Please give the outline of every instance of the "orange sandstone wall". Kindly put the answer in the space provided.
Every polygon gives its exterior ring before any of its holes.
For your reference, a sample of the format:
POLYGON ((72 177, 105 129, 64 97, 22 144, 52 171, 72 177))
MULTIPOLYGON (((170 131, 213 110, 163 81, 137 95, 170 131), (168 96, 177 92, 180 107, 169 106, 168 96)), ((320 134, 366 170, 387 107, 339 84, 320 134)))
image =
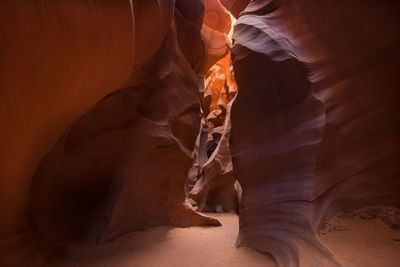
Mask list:
POLYGON ((124 86, 131 76, 134 64, 134 45, 135 28, 129 1, 119 0, 113 1, 76 1, 72 2, 58 1, 1 1, 0 10, 0 33, 1 37, 0 52, 1 63, 0 68, 0 222, 0 228, 6 230, 13 225, 23 222, 31 179, 42 157, 46 154, 72 122, 106 94, 124 86))

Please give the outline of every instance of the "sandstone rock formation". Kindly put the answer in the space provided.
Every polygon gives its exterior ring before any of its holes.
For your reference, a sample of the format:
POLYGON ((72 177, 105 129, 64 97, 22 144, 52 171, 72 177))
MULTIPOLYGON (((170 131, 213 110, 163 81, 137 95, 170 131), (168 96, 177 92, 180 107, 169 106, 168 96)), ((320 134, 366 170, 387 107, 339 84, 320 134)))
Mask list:
MULTIPOLYGON (((199 170, 198 179, 190 192, 190 197, 196 201, 198 206, 198 210, 203 211, 219 212, 237 210, 239 198, 238 193, 235 187, 235 179, 232 172, 232 163, 229 145, 229 140, 231 128, 230 117, 230 112, 233 101, 228 104, 226 119, 221 137, 215 149, 207 159, 199 161, 199 170)), ((205 143, 206 139, 202 138, 200 145, 204 148, 207 143, 205 143)), ((205 158, 203 149, 203 154, 202 158, 205 158)))
POLYGON ((400 58, 397 49, 400 43, 398 5, 393 2, 382 3, 349 1, 345 3, 303 0, 299 1, 251 1, 238 20, 234 31, 233 61, 239 92, 232 111, 232 128, 231 145, 235 175, 244 189, 240 212, 240 229, 238 244, 248 246, 272 256, 279 266, 299 265, 297 247, 306 245, 322 258, 326 258, 335 264, 329 251, 320 244, 317 237, 322 222, 337 212, 373 204, 400 205, 400 182, 398 175, 400 170, 399 115, 400 93, 398 89, 399 79, 397 64, 400 58))
POLYGON ((200 32, 203 23, 204 13, 204 6, 202 2, 197 0, 189 1, 180 0, 176 2, 176 7, 174 15, 174 19, 178 34, 177 36, 180 49, 196 73, 202 72, 204 67, 206 56, 206 47, 200 32))
POLYGON ((241 12, 245 9, 250 1, 248 0, 220 0, 221 4, 222 4, 229 10, 231 14, 235 16, 236 18, 239 17, 240 13, 241 12))
MULTIPOLYGON (((11 112, 10 119, 6 115, 4 124, 18 125, 3 132, 6 136, 4 153, 20 152, 9 146, 18 141, 17 129, 24 135, 24 140, 42 148, 24 159, 30 165, 30 175, 15 177, 15 183, 25 183, 32 188, 17 187, 20 191, 3 194, 2 206, 11 193, 25 203, 10 202, 9 211, 29 219, 29 224, 35 227, 40 238, 58 250, 70 241, 91 242, 101 242, 112 239, 126 232, 155 225, 219 225, 219 221, 199 215, 184 205, 184 187, 187 171, 192 163, 191 154, 200 122, 200 109, 198 93, 203 86, 193 62, 205 66, 202 56, 194 60, 188 56, 197 52, 197 45, 203 42, 200 38, 200 27, 181 28, 177 35, 174 19, 181 27, 187 19, 203 18, 202 7, 187 18, 187 10, 174 11, 174 1, 133 1, 131 6, 128 1, 117 1, 112 3, 82 3, 69 6, 64 16, 44 18, 35 14, 25 22, 37 19, 37 24, 60 20, 61 24, 51 24, 40 30, 44 35, 27 49, 24 41, 17 47, 28 54, 31 49, 49 49, 48 60, 39 60, 40 54, 16 55, 11 47, 12 37, 27 38, 24 31, 11 32, 14 28, 10 25, 28 12, 22 6, 14 4, 4 5, 10 15, 4 18, 4 35, 10 37, 1 50, 6 56, 6 68, 1 71, 1 84, 11 91, 3 91, 7 104, 20 103, 26 109, 28 122, 21 117, 24 109, 17 105, 13 108, 6 106, 11 112), (23 75, 36 65, 37 71, 31 77, 35 81, 32 86, 21 86, 31 81, 23 75), (76 46, 66 47, 59 44, 67 38, 80 38, 76 46), (60 135, 59 141, 38 165, 38 161, 60 135), (78 119, 80 115, 103 96, 111 91, 115 91, 104 98, 78 119), (86 27, 77 28, 92 15, 97 16, 86 27), (107 19, 113 22, 101 31, 98 23, 106 23, 107 19), (85 43, 91 35, 85 36, 88 30, 96 38, 93 42, 85 43), (41 143, 31 137, 37 135, 45 140, 41 143), (32 183, 27 179, 37 167, 32 183), (158 13, 153 20, 148 22, 148 15, 158 13), (183 45, 183 40, 189 40, 188 35, 195 41, 183 45), (60 61, 65 67, 52 62, 61 56, 60 61), (23 127, 31 127, 35 130, 23 132, 23 127), (28 98, 26 92, 42 99, 28 98), (69 30, 66 34, 58 31, 64 27, 69 30), (22 60, 26 61, 28 67, 22 68, 22 60), (57 129, 53 129, 51 123, 56 123, 57 129), (51 133, 51 138, 46 139, 47 133, 51 133), (67 128, 66 132, 61 137, 61 132, 67 128), (76 28, 68 28, 76 24, 76 28)), ((12 158, 1 162, 7 171, 14 166, 27 173, 27 167, 12 158)), ((23 224, 2 208, 4 224, 16 225, 23 224)), ((28 27, 30 35, 34 33, 36 23, 28 27)), ((50 7, 44 4, 37 9, 45 11, 50 7)), ((1 182, 10 182, 5 173, 1 182)), ((5 233, 11 235, 16 231, 12 228, 5 233)))
POLYGON ((230 16, 226 9, 221 5, 219 1, 211 0, 204 0, 205 12, 201 33, 204 40, 207 53, 206 54, 206 60, 202 70, 204 74, 217 62, 223 57, 228 54, 229 50, 229 45, 227 39, 227 35, 231 28, 231 21, 230 16))
POLYGON ((232 64, 230 59, 231 55, 229 53, 210 68, 206 77, 205 84, 205 89, 201 96, 201 104, 202 110, 207 122, 208 127, 212 129, 223 126, 227 115, 226 111, 229 103, 232 101, 237 92, 237 86, 233 74, 232 64))
MULTIPOLYGON (((185 204, 185 196, 194 198, 202 211, 226 211, 239 208, 240 227, 237 245, 252 248, 269 256, 280 266, 299 266, 299 247, 335 266, 336 262, 330 251, 319 242, 319 230, 329 231, 325 222, 334 215, 371 205, 400 206, 400 123, 400 98, 398 69, 400 37, 399 5, 394 1, 361 1, 201 0, 152 0, 24 1, 0 0, 0 266, 25 265, 37 251, 20 254, 26 244, 45 253, 74 257, 76 250, 64 250, 66 246, 108 241, 130 231, 158 225, 218 225, 219 221, 197 214, 185 204), (233 40, 229 40, 231 17, 227 10, 237 18, 233 40)), ((383 219, 394 231, 399 229, 398 214, 389 209, 367 209, 358 215, 383 219)))
POLYGON ((218 212, 234 210, 238 210, 238 193, 234 185, 236 181, 232 172, 232 164, 229 143, 231 127, 230 118, 230 111, 237 91, 237 87, 233 75, 230 54, 229 54, 214 65, 210 70, 205 82, 206 84, 204 92, 201 96, 202 102, 201 104, 204 118, 201 134, 198 139, 198 159, 194 164, 192 169, 196 170, 196 178, 188 177, 196 185, 190 187, 190 195, 197 203, 199 211, 218 211, 218 212))
MULTIPOLYGON (((123 87, 130 78, 135 61, 134 44, 135 29, 132 18, 132 11, 129 1, 121 0, 113 1, 112 5, 107 1, 79 1, 71 3, 63 1, 50 2, 46 1, 3 1, 0 6, 0 33, 1 37, 0 54, 1 61, 0 72, 0 148, 0 228, 5 232, 12 234, 16 225, 22 225, 25 221, 25 213, 31 179, 42 157, 47 153, 70 124, 108 93, 123 87)), ((155 53, 149 49, 140 56, 146 57, 148 53, 155 53)), ((167 31, 160 26, 158 31, 167 31)))
MULTIPOLYGON (((234 77, 230 52, 217 61, 207 72, 205 79, 205 87, 200 96, 203 119, 195 150, 196 157, 193 165, 188 175, 188 184, 189 197, 196 201, 198 210, 209 212, 221 212, 234 210, 238 211, 238 200, 240 196, 235 186, 235 181, 238 189, 240 188, 232 172, 232 163, 230 153, 229 142, 231 126, 230 125, 230 112, 234 98, 237 92, 237 86, 234 77)), ((203 27, 209 25, 218 30, 224 33, 225 45, 230 47, 231 43, 231 34, 232 30, 231 17, 218 1, 205 1, 206 10, 203 27)))
MULTIPOLYGON (((179 226, 202 225, 219 225, 216 220, 200 216, 190 209, 184 206, 184 187, 187 171, 192 163, 191 154, 200 121, 198 90, 199 83, 198 78, 178 49, 175 34, 172 30, 158 52, 155 73, 146 84, 121 90, 106 97, 80 118, 46 157, 42 162, 33 180, 30 213, 31 222, 48 232, 47 225, 61 224, 55 231, 60 234, 61 229, 67 229, 66 236, 71 236, 80 241, 94 241, 101 242, 115 238, 124 233, 156 225, 174 225, 179 226)), ((61 238, 60 242, 65 242, 65 238, 61 238)))

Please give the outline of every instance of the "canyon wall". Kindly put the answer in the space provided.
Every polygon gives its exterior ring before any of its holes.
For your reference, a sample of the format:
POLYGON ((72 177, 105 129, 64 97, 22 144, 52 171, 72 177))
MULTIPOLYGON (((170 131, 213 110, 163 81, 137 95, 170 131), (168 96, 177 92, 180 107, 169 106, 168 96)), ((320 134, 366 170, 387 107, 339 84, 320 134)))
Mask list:
POLYGON ((70 124, 91 106, 108 93, 120 88, 129 80, 134 64, 134 26, 129 1, 116 1, 112 5, 107 1, 98 1, 97 6, 93 1, 70 4, 60 1, 51 2, 15 1, 1 1, 0 10, 0 33, 1 37, 0 56, 2 63, 0 67, 0 126, 0 229, 11 232, 14 225, 23 223, 31 179, 40 160, 47 153, 70 124))
MULTIPOLYGON (((126 232, 156 225, 219 225, 218 221, 198 214, 184 204, 186 175, 192 163, 192 152, 200 124, 199 92, 203 87, 203 80, 198 74, 204 69, 207 53, 201 29, 205 9, 202 1, 197 1, 189 8, 181 1, 164 1, 77 2, 72 4, 41 2, 34 6, 29 2, 18 4, 4 1, 1 32, 6 38, 0 49, 4 63, 0 72, 3 106, 1 140, 4 144, 1 154, 1 190, 1 239, 10 240, 2 243, 5 252, 8 245, 23 246, 23 239, 20 243, 12 236, 33 230, 35 238, 40 239, 50 253, 58 253, 71 242, 87 243, 111 240, 126 232)), ((223 55, 228 52, 226 44, 223 55)))
POLYGON ((239 92, 232 110, 231 148, 235 174, 243 189, 243 196, 240 209, 240 231, 237 244, 253 248, 272 257, 279 266, 299 265, 298 251, 300 246, 305 246, 321 258, 336 264, 329 251, 320 244, 317 238, 322 221, 338 212, 373 204, 400 205, 400 133, 399 128, 400 100, 398 63, 400 59, 398 49, 400 42, 398 6, 394 1, 374 2, 345 1, 266 1, 251 1, 236 22, 233 40, 232 57, 239 92))
POLYGON ((0 8, 0 34, 2 38, 0 49, 0 56, 2 63, 0 67, 0 99, 1 103, 0 120, 0 219, 1 233, 12 233, 15 229, 15 225, 24 225, 31 180, 40 160, 51 148, 66 129, 86 111, 107 94, 130 85, 133 73, 138 73, 135 77, 141 77, 137 68, 155 54, 165 37, 171 21, 174 1, 129 1, 123 0, 111 1, 76 1, 72 3, 61 1, 12 1, 2 0, 0 8), (149 12, 157 15, 149 22, 146 16, 149 12))
POLYGON ((221 4, 222 4, 229 10, 231 14, 237 18, 240 16, 240 12, 244 10, 248 4, 249 2, 249 0, 220 0, 221 4))
POLYGON ((29 216, 31 222, 47 237, 52 230, 51 238, 60 236, 57 240, 59 247, 70 238, 82 242, 102 242, 113 239, 130 231, 160 225, 190 226, 195 225, 219 225, 218 221, 200 215, 184 205, 185 197, 184 187, 187 172, 193 162, 191 155, 200 124, 200 108, 198 94, 200 81, 178 48, 176 33, 173 26, 157 55, 148 81, 143 84, 118 91, 107 96, 86 113, 73 125, 41 163, 33 180, 29 216))

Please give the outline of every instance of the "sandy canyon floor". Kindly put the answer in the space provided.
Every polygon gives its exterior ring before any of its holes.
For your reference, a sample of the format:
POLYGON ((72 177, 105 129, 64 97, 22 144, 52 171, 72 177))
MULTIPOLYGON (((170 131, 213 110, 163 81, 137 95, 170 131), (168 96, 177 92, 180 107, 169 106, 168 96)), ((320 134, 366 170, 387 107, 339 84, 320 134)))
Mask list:
MULTIPOLYGON (((34 243, 26 241, 24 246, 14 252, 11 242, 6 246, 10 252, 1 256, 0 266, 20 266, 41 267, 45 266, 66 267, 76 266, 85 267, 200 267, 242 267, 275 266, 274 262, 267 257, 246 247, 236 248, 235 243, 238 230, 238 215, 231 213, 224 214, 205 214, 218 219, 222 223, 222 227, 194 227, 188 228, 156 227, 141 231, 132 232, 104 245, 95 245, 79 252, 72 250, 69 258, 74 260, 50 262, 42 258, 36 249, 34 243), (21 254, 20 249, 26 252, 21 254)), ((337 261, 344 267, 400 267, 400 209, 380 207, 370 207, 364 209, 336 216, 324 224, 320 233, 320 240, 332 253, 337 261)), ((321 260, 303 246, 299 245, 300 262, 302 267, 309 267, 332 266, 321 260)))
MULTIPOLYGON (((80 266, 145 267, 175 267, 186 266, 199 267, 203 266, 212 267, 222 266, 231 267, 244 267, 275 266, 273 262, 263 255, 247 248, 235 248, 235 242, 238 230, 238 216, 227 212, 226 214, 211 214, 222 223, 222 227, 198 227, 184 228, 158 227, 128 234, 110 243, 89 249, 83 258, 67 265, 80 266)), ((358 212, 334 217, 324 225, 320 237, 322 243, 330 249, 339 263, 344 266, 376 267, 381 266, 393 267, 400 266, 400 232, 392 229, 376 214, 358 212)), ((322 262, 316 258, 304 248, 300 248, 300 256, 301 266, 328 266, 326 262, 322 262)))

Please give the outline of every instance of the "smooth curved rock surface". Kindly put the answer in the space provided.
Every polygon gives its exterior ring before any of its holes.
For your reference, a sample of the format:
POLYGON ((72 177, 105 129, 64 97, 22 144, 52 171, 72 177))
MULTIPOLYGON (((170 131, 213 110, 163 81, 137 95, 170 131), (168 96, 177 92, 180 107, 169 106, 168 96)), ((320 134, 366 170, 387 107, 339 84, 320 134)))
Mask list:
POLYGON ((238 244, 248 246, 271 256, 279 266, 299 266, 298 246, 307 246, 322 258, 328 259, 332 265, 337 264, 330 251, 320 244, 317 237, 322 223, 339 211, 379 204, 399 206, 400 202, 400 133, 399 129, 400 99, 398 65, 400 57, 397 51, 400 43, 398 5, 393 2, 367 2, 349 1, 341 3, 326 1, 251 1, 238 20, 234 31, 233 61, 239 93, 232 110, 232 123, 231 146, 235 175, 244 190, 240 212, 240 229, 238 244))
POLYGON ((201 104, 202 110, 209 128, 214 129, 218 127, 224 128, 225 120, 227 116, 227 109, 229 104, 233 99, 237 92, 237 87, 233 72, 230 53, 229 53, 210 68, 205 80, 205 87, 204 92, 201 96, 201 104))
POLYGON ((31 179, 42 157, 47 153, 70 124, 77 119, 89 108, 107 94, 125 86, 130 78, 135 64, 134 50, 137 46, 134 41, 135 33, 131 6, 128 0, 106 1, 12 1, 2 0, 0 6, 0 33, 1 37, 0 52, 1 63, 0 68, 0 224, 1 232, 7 234, 12 233, 25 222, 25 215, 31 179))
MULTIPOLYGON (((1 203, 1 238, 11 237, 17 233, 27 217, 42 239, 58 250, 71 241, 89 242, 110 240, 128 231, 155 225, 219 225, 218 221, 198 215, 184 204, 186 174, 192 162, 191 155, 200 120, 199 93, 201 82, 190 64, 189 51, 196 52, 199 41, 185 44, 186 53, 181 52, 182 42, 177 36, 173 20, 174 1, 134 1, 94 2, 52 5, 38 2, 34 13, 23 5, 7 2, 2 3, 3 13, 1 30, 6 39, 0 48, 4 59, 0 74, 4 104, 1 122, 10 128, 1 132, 4 145, 1 154, 1 182, 7 184, 2 188, 1 203), (78 117, 109 92, 111 93, 80 118, 78 117), (58 142, 39 165, 39 160, 56 142, 59 137, 58 142), (151 21, 146 20, 150 14, 159 14, 151 21), (58 16, 56 10, 63 8, 65 12, 58 16), (30 178, 36 168, 36 173, 32 182, 30 178), (16 189, 7 185, 12 181, 16 189), (15 149, 14 144, 18 144, 22 149, 15 149), (170 168, 174 164, 178 164, 178 168, 170 168), (44 17, 49 11, 53 15, 44 17)), ((201 42, 199 26, 178 31, 185 41, 193 33, 201 42)), ((201 8, 196 14, 199 18, 203 17, 201 8)), ((174 20, 179 23, 177 15, 174 20)))
POLYGON ((184 205, 186 174, 192 163, 192 152, 200 123, 200 108, 198 94, 201 82, 180 50, 174 23, 162 46, 157 53, 153 68, 148 72, 147 82, 136 87, 124 89, 109 95, 97 104, 85 114, 73 125, 41 163, 33 180, 29 216, 31 222, 42 234, 45 241, 56 247, 61 247, 69 241, 79 241, 80 243, 108 241, 130 231, 158 225, 190 226, 195 225, 220 225, 217 220, 199 215, 190 208, 184 205))
POLYGON ((183 16, 196 26, 200 30, 203 24, 203 23, 205 8, 203 0, 176 0, 175 2, 175 6, 183 15, 183 16))
POLYGON ((250 1, 248 0, 220 0, 221 4, 222 4, 229 10, 231 14, 237 18, 239 17, 241 12, 245 9, 250 1))
POLYGON ((206 47, 201 35, 201 30, 203 23, 205 7, 203 1, 195 0, 189 1, 181 0, 176 2, 176 7, 174 15, 174 19, 178 34, 178 41, 180 49, 196 73, 201 73, 204 67, 206 55, 206 47))
POLYGON ((205 8, 205 12, 201 32, 202 37, 205 43, 207 53, 205 61, 203 68, 203 74, 206 74, 209 69, 222 58, 228 54, 230 48, 227 36, 231 28, 231 21, 230 16, 228 12, 225 8, 219 1, 213 0, 205 0, 204 3, 205 8))
POLYGON ((205 88, 200 93, 201 107, 203 118, 194 153, 194 162, 188 174, 187 186, 188 196, 196 202, 198 211, 212 212, 237 211, 238 207, 238 193, 234 185, 236 180, 232 173, 232 166, 229 146, 230 124, 230 110, 233 99, 237 92, 237 86, 234 77, 230 54, 227 50, 231 44, 231 39, 232 24, 231 17, 227 10, 223 7, 219 1, 212 0, 208 1, 204 1, 205 7, 204 23, 202 32, 206 43, 210 41, 213 45, 220 42, 214 39, 209 39, 210 36, 204 34, 204 29, 211 29, 222 38, 221 43, 223 48, 222 52, 218 55, 213 54, 215 50, 206 45, 207 53, 206 63, 207 71, 204 78, 205 88), (210 55, 213 55, 213 60, 209 63, 210 55), (216 61, 214 65, 210 66, 208 65, 216 61))
MULTIPOLYGON (((237 86, 234 76, 230 53, 229 53, 221 59, 209 69, 205 78, 205 90, 200 94, 202 112, 203 118, 201 130, 197 142, 196 151, 198 156, 195 161, 188 176, 188 188, 190 192, 189 196, 197 202, 197 211, 210 212, 224 212, 233 210, 238 212, 239 195, 240 186, 234 177, 232 171, 232 164, 230 152, 229 141, 231 128, 230 117, 230 111, 235 97, 237 93, 237 86)), ((228 39, 230 36, 231 29, 224 32, 228 32, 228 39)), ((229 27, 232 23, 229 16, 229 27)), ((232 40, 228 40, 229 44, 232 40)))
MULTIPOLYGON (((207 160, 207 161, 200 165, 199 178, 190 192, 190 197, 197 202, 198 208, 199 211, 210 212, 225 212, 233 210, 236 211, 238 210, 239 199, 237 190, 235 187, 236 180, 232 172, 232 163, 229 144, 230 133, 231 131, 230 112, 233 101, 228 104, 226 118, 221 137, 215 149, 207 160)), ((203 146, 205 140, 203 138, 203 146)))

